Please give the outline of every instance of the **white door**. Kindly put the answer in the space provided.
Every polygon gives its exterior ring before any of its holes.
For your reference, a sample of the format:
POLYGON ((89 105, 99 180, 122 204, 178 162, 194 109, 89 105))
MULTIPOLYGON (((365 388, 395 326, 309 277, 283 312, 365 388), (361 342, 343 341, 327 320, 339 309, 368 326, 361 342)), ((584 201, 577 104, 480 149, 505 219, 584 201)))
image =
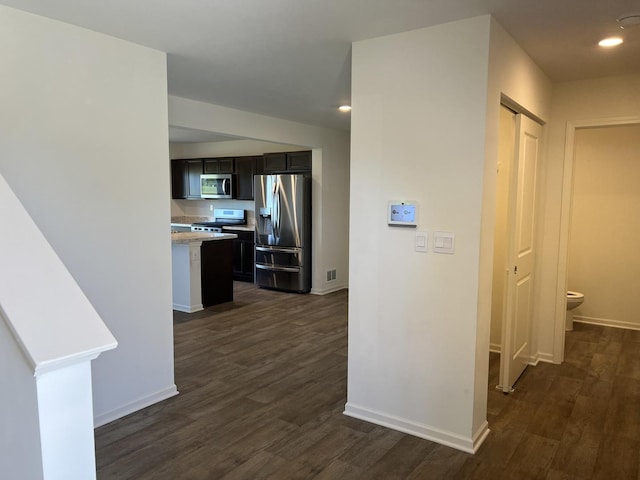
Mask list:
POLYGON ((535 218, 536 176, 540 145, 541 125, 518 113, 516 117, 516 137, 517 145, 510 184, 509 205, 508 279, 506 287, 506 307, 502 330, 502 344, 500 372, 500 386, 505 393, 511 392, 515 383, 530 361, 530 339, 533 291, 533 276, 535 253, 534 237, 535 233, 535 218))

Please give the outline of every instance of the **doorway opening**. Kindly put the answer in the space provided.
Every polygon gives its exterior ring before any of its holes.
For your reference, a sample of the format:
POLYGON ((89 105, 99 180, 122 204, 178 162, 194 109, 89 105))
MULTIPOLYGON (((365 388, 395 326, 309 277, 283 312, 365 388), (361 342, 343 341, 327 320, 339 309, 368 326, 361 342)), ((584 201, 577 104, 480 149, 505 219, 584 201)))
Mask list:
POLYGON ((566 289, 584 294, 584 302, 567 313, 565 330, 573 329, 573 321, 597 325, 636 330, 640 330, 640 299, 636 294, 640 285, 635 274, 640 268, 640 256, 635 252, 640 241, 640 220, 636 213, 640 205, 640 155, 640 123, 580 127, 574 130, 572 157, 566 267, 566 289))

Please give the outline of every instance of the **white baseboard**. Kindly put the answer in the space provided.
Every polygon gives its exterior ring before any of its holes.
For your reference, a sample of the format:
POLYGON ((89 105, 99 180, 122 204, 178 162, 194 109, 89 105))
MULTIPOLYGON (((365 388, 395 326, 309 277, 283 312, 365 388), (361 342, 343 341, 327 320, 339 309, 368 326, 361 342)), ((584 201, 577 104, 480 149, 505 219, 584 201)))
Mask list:
POLYGON ((540 354, 541 353, 537 352, 534 354, 530 355, 528 365, 536 367, 540 361, 540 354))
POLYGON ((640 330, 640 324, 636 323, 619 320, 607 319, 591 317, 583 316, 577 316, 577 315, 573 317, 575 323, 576 322, 595 325, 634 330, 640 330))
POLYGON ((329 288, 320 289, 312 288, 310 292, 311 294, 318 295, 325 295, 348 288, 348 286, 343 284, 337 284, 339 285, 328 287, 329 288))
POLYGON ((94 416, 94 428, 96 428, 106 424, 142 409, 176 395, 179 393, 175 384, 165 389, 131 402, 118 408, 102 414, 94 416))
POLYGON ((192 313, 196 312, 201 311, 204 309, 202 304, 194 305, 188 305, 176 304, 174 303, 172 307, 174 311, 175 310, 187 313, 192 313))
POLYGON ((538 352, 537 356, 537 360, 536 364, 540 362, 549 363, 555 363, 553 355, 549 353, 538 352))
POLYGON ((404 419, 383 413, 367 409, 347 402, 344 412, 345 415, 409 434, 469 453, 475 453, 479 448, 486 438, 489 432, 488 425, 486 421, 470 439, 466 437, 427 425, 416 423, 410 420, 404 419))
MULTIPOLYGON (((546 353, 538 352, 531 356, 529 360, 528 364, 534 366, 538 365, 541 362, 549 363, 553 363, 553 355, 546 353)), ((501 354, 501 344, 490 344, 489 349, 490 352, 501 354)))

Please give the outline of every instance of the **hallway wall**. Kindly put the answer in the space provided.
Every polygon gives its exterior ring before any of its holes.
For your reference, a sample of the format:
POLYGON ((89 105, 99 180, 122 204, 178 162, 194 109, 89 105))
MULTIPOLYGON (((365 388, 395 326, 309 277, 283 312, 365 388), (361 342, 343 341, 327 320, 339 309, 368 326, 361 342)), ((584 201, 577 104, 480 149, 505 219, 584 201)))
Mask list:
POLYGON ((479 446, 487 432, 487 388, 491 307, 492 269, 500 99, 503 93, 543 118, 548 114, 549 81, 493 18, 485 16, 354 43, 353 55, 350 247, 349 361, 347 414, 470 451, 479 446), (427 254, 414 251, 415 229, 388 226, 386 220, 388 201, 404 199, 418 202, 418 230, 430 231, 427 254), (432 251, 433 231, 455 232, 455 253, 449 256, 432 251))

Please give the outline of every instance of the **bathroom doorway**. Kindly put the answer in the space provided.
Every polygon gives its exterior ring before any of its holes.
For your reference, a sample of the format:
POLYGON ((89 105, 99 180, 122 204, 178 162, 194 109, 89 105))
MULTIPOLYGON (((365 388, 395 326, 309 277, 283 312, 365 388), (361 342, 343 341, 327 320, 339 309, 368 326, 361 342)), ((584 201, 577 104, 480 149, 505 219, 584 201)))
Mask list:
POLYGON ((577 129, 575 133, 575 145, 567 269, 568 289, 583 292, 587 301, 573 311, 576 320, 580 322, 640 330, 640 298, 637 294, 640 289, 640 280, 637 273, 640 269, 640 255, 637 250, 640 238, 640 126, 631 124, 577 129))
POLYGON ((568 125, 565 153, 558 281, 556 304, 556 340, 564 361, 566 301, 566 289, 585 293, 584 303, 573 311, 578 322, 640 330, 640 300, 637 295, 640 283, 636 273, 640 268, 640 257, 636 246, 640 240, 640 222, 637 214, 640 200, 640 117, 633 118, 597 120, 568 125))

